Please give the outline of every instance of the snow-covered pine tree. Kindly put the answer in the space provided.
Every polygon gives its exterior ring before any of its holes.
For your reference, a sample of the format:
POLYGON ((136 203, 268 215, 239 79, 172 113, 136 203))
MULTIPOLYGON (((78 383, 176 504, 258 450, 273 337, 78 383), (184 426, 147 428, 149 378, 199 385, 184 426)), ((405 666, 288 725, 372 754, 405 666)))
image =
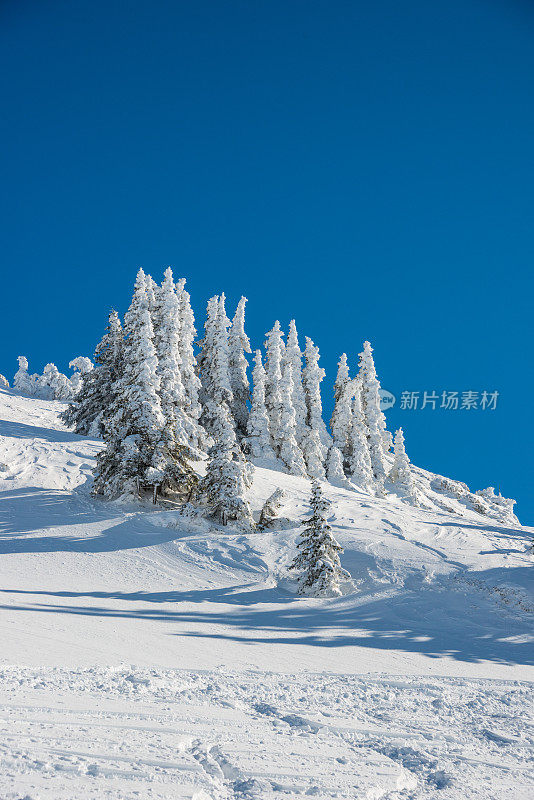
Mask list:
POLYGON ((265 347, 266 351, 266 357, 265 404, 268 414, 271 445, 274 451, 278 453, 280 446, 280 429, 282 409, 281 391, 280 386, 282 375, 281 369, 284 350, 283 334, 278 319, 271 330, 266 335, 265 347))
POLYGON ((373 473, 369 449, 368 429, 362 412, 361 395, 362 389, 360 376, 358 376, 353 383, 352 418, 348 444, 348 473, 353 483, 363 491, 372 492, 376 486, 376 482, 373 473))
POLYGON ((69 379, 75 396, 81 389, 83 382, 83 376, 93 370, 94 366, 89 357, 79 356, 69 362, 69 368, 74 370, 73 374, 69 379))
POLYGON ((295 570, 299 571, 298 584, 298 594, 315 597, 341 595, 340 582, 351 577, 341 566, 339 555, 344 551, 332 535, 327 519, 331 504, 324 496, 319 481, 314 481, 312 485, 312 492, 310 501, 312 514, 306 522, 306 526, 300 535, 297 544, 297 554, 289 566, 289 570, 295 570))
POLYGON ((180 473, 184 488, 188 487, 194 479, 194 475, 182 451, 177 452, 165 423, 159 396, 160 382, 147 289, 147 282, 143 270, 139 270, 131 304, 125 316, 122 375, 113 387, 114 396, 109 415, 104 422, 104 438, 108 446, 97 458, 95 491, 111 498, 123 495, 135 495, 140 487, 172 486, 175 491, 178 487, 178 477, 180 473))
POLYGON ((305 428, 301 444, 302 451, 306 465, 307 474, 312 478, 319 480, 325 480, 325 457, 326 449, 321 443, 318 431, 313 429, 307 425, 305 428))
POLYGON ((225 404, 229 412, 233 401, 233 396, 230 384, 229 369, 228 329, 231 324, 225 313, 225 294, 211 298, 208 302, 204 337, 200 343, 201 353, 198 360, 202 387, 201 398, 202 408, 201 423, 211 437, 215 437, 215 427, 220 427, 218 416, 217 406, 225 404))
POLYGON ((296 438, 296 416, 293 404, 293 385, 291 364, 286 363, 284 367, 280 385, 281 409, 279 432, 279 457, 284 463, 289 474, 303 476, 307 474, 306 464, 296 438))
POLYGON ((250 474, 251 466, 245 459, 237 441, 232 418, 226 401, 219 403, 211 402, 213 407, 210 413, 210 425, 214 445, 209 449, 206 475, 202 482, 202 487, 210 506, 210 514, 219 520, 222 525, 226 525, 228 521, 239 521, 248 525, 252 523, 252 515, 246 496, 246 490, 250 483, 250 474))
POLYGON ((339 448, 332 444, 328 451, 326 462, 326 476, 328 481, 333 485, 344 488, 350 488, 350 483, 347 478, 344 471, 343 456, 339 448))
POLYGON ((252 519, 250 509, 245 497, 245 492, 251 481, 252 466, 246 460, 237 441, 234 423, 230 410, 233 400, 233 394, 230 386, 228 332, 230 324, 225 311, 225 295, 209 299, 204 337, 200 344, 201 348, 199 364, 202 387, 202 422, 213 442, 208 452, 207 473, 201 485, 210 505, 211 512, 225 526, 228 520, 238 520, 249 523, 252 519))
POLYGON ((332 443, 332 439, 328 432, 322 416, 322 402, 321 398, 320 385, 325 376, 325 371, 319 365, 319 348, 315 346, 312 340, 306 336, 306 345, 304 353, 305 365, 302 375, 307 411, 307 421, 308 425, 312 430, 317 432, 325 453, 332 443))
POLYGON ((255 365, 252 374, 253 380, 253 389, 250 414, 248 418, 247 429, 246 449, 252 458, 266 460, 274 463, 276 457, 271 444, 269 428, 269 420, 265 404, 265 372, 262 362, 261 350, 257 349, 254 358, 255 365))
POLYGON ((296 430, 295 436, 300 445, 305 432, 307 414, 307 410, 302 381, 302 353, 300 349, 295 321, 291 320, 284 353, 282 359, 282 372, 286 364, 290 367, 293 386, 292 401, 295 412, 296 430))
POLYGON ((322 416, 322 404, 320 390, 320 384, 326 373, 319 366, 319 351, 310 338, 306 336, 306 345, 304 353, 305 365, 302 374, 302 379, 307 410, 306 424, 300 443, 307 467, 308 476, 318 479, 324 479, 325 475, 324 467, 328 448, 332 445, 332 440, 327 431, 322 416))
POLYGON ((165 272, 161 287, 156 288, 152 319, 156 321, 157 327, 154 331, 154 341, 157 359, 157 372, 159 379, 159 393, 161 408, 170 440, 178 443, 186 447, 190 445, 191 433, 188 419, 184 409, 185 403, 185 391, 182 383, 180 345, 181 331, 180 306, 173 278, 172 270, 169 266, 165 272))
POLYGON ((389 475, 389 479, 395 488, 400 490, 410 502, 416 504, 417 500, 416 491, 409 459, 406 453, 405 446, 405 442, 402 427, 395 432, 394 441, 394 459, 392 468, 389 475))
POLYGON ((51 362, 45 365, 42 375, 38 377, 35 386, 35 393, 40 397, 44 399, 57 400, 72 400, 74 393, 72 385, 66 375, 60 373, 56 365, 51 362))
POLYGON ((369 449, 374 476, 378 480, 383 481, 387 473, 387 464, 385 456, 391 446, 391 434, 387 431, 385 417, 380 408, 380 398, 379 394, 380 384, 377 378, 370 342, 365 341, 363 351, 360 355, 359 368, 359 377, 361 381, 361 398, 362 410, 368 431, 369 449))
POLYGON ((228 341, 229 349, 229 356, 228 360, 229 368, 230 385, 232 390, 233 398, 231 410, 236 426, 236 431, 239 438, 245 437, 247 432, 247 422, 249 414, 248 406, 250 399, 250 391, 247 373, 248 362, 245 354, 251 354, 250 341, 244 330, 246 297, 241 297, 230 328, 228 341))
POLYGON ((263 505, 260 514, 259 520, 257 526, 258 530, 265 530, 274 526, 275 521, 279 516, 280 509, 282 508, 285 497, 285 491, 281 488, 277 488, 267 499, 263 505))
POLYGON ((22 393, 23 394, 32 395, 35 391, 36 376, 33 376, 28 373, 28 359, 22 355, 17 358, 19 367, 14 376, 13 383, 13 388, 22 393))
POLYGON ((69 427, 73 427, 77 434, 99 437, 103 435, 103 419, 109 414, 113 399, 113 385, 117 382, 120 375, 120 367, 123 339, 123 333, 121 323, 117 312, 112 310, 109 315, 106 332, 96 348, 94 354, 95 366, 93 370, 83 373, 82 378, 82 386, 65 411, 60 415, 62 419, 69 427))
POLYGON ((145 273, 146 287, 149 311, 151 315, 153 329, 156 334, 159 323, 157 304, 157 296, 159 287, 151 275, 145 273))
POLYGON ((180 363, 181 377, 185 398, 184 410, 190 422, 190 445, 194 448, 201 450, 207 446, 207 436, 199 421, 201 414, 201 408, 199 400, 199 394, 201 387, 201 383, 197 373, 197 362, 195 357, 193 344, 197 333, 194 322, 194 316, 190 301, 190 295, 185 289, 185 279, 180 279, 176 285, 176 291, 179 299, 181 327, 179 348, 180 352, 180 363))
POLYGON ((334 387, 334 398, 335 404, 330 424, 335 447, 341 451, 345 463, 349 456, 349 439, 352 422, 352 402, 354 391, 354 385, 349 376, 349 371, 347 363, 347 357, 344 352, 340 358, 338 366, 338 371, 334 387))

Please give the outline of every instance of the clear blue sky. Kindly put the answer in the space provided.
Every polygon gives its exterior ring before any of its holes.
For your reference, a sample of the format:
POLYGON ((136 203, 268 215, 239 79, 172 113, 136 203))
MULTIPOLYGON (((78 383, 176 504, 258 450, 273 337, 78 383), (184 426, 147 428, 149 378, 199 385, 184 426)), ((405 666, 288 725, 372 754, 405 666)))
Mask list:
POLYGON ((124 313, 139 265, 159 278, 168 264, 186 278, 200 322, 209 295, 225 290, 233 306, 242 292, 249 298, 248 329, 256 347, 276 317, 285 325, 295 316, 301 335, 308 334, 320 345, 326 370, 325 405, 330 412, 330 389, 339 352, 346 350, 353 364, 365 338, 373 343, 381 383, 390 391, 500 391, 497 410, 403 411, 398 406, 388 413, 391 428, 402 423, 413 462, 467 482, 473 489, 492 484, 518 499, 519 517, 534 524, 532 473, 534 198, 534 4, 525 0, 429 0, 215 2, 168 0, 4 0, 0 5, 2 326, 0 371, 12 378, 17 354, 27 354, 33 372, 52 359, 63 370, 72 356, 92 353, 112 305, 124 313))

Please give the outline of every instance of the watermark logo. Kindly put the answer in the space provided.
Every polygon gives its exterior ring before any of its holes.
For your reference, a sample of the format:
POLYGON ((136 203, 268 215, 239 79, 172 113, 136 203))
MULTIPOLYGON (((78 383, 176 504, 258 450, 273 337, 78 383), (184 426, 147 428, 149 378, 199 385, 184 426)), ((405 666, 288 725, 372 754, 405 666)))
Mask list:
POLYGON ((400 410, 422 410, 427 409, 434 410, 438 409, 449 410, 496 410, 499 395, 499 391, 477 391, 473 390, 463 391, 422 391, 401 391, 400 410))
POLYGON ((383 412, 393 407, 396 401, 396 397, 390 392, 381 388, 379 390, 380 408, 383 412))
MULTIPOLYGON (((427 391, 411 391, 403 390, 400 394, 400 400, 398 406, 400 410, 445 410, 449 411, 464 410, 471 410, 492 411, 496 410, 499 396, 499 391, 477 391, 473 390, 461 391, 427 391)), ((397 400, 394 394, 384 389, 379 389, 380 410, 386 411, 394 406, 397 400)))

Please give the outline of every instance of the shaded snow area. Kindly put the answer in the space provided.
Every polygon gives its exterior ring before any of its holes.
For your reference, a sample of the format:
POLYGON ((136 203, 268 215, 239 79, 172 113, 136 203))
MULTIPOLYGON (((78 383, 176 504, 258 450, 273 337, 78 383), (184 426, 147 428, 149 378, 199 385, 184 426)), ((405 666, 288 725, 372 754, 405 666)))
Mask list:
POLYGON ((341 563, 351 576, 339 598, 300 599, 286 572, 302 520, 309 510, 310 481, 257 467, 249 501, 256 513, 277 486, 286 491, 281 520, 275 530, 249 533, 182 516, 173 511, 104 502, 91 497, 91 471, 101 443, 68 433, 57 419, 62 403, 21 397, 3 389, 0 404, 0 800, 143 800, 181 798, 228 800, 299 798, 518 800, 534 796, 532 702, 533 658, 531 530, 477 513, 458 485, 419 470, 415 475, 430 501, 427 508, 416 508, 391 495, 383 499, 322 484, 331 502, 331 530, 344 549, 341 563))

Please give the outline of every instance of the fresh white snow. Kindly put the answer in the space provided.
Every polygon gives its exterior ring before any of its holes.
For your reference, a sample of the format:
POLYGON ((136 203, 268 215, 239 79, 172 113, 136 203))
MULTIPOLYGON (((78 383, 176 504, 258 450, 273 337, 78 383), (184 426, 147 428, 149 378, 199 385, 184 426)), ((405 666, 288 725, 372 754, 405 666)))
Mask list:
MULTIPOLYGON (((345 551, 340 561, 352 576, 340 598, 308 599, 298 597, 286 571, 303 518, 309 513, 310 480, 257 467, 248 499, 255 514, 278 486, 286 496, 278 529, 251 533, 179 516, 173 511, 107 502, 91 497, 91 470, 102 443, 69 433, 56 417, 63 404, 0 390, 0 799, 5 800, 124 800, 162 798, 233 800, 313 797, 376 800, 527 798, 534 793, 532 699, 534 648, 532 558, 528 550, 534 531, 481 516, 454 498, 446 500, 453 512, 443 511, 443 494, 427 510, 403 503, 392 494, 384 498, 322 484, 332 504, 329 525, 345 551)), ((416 480, 430 488, 434 476, 415 469, 416 480)))

